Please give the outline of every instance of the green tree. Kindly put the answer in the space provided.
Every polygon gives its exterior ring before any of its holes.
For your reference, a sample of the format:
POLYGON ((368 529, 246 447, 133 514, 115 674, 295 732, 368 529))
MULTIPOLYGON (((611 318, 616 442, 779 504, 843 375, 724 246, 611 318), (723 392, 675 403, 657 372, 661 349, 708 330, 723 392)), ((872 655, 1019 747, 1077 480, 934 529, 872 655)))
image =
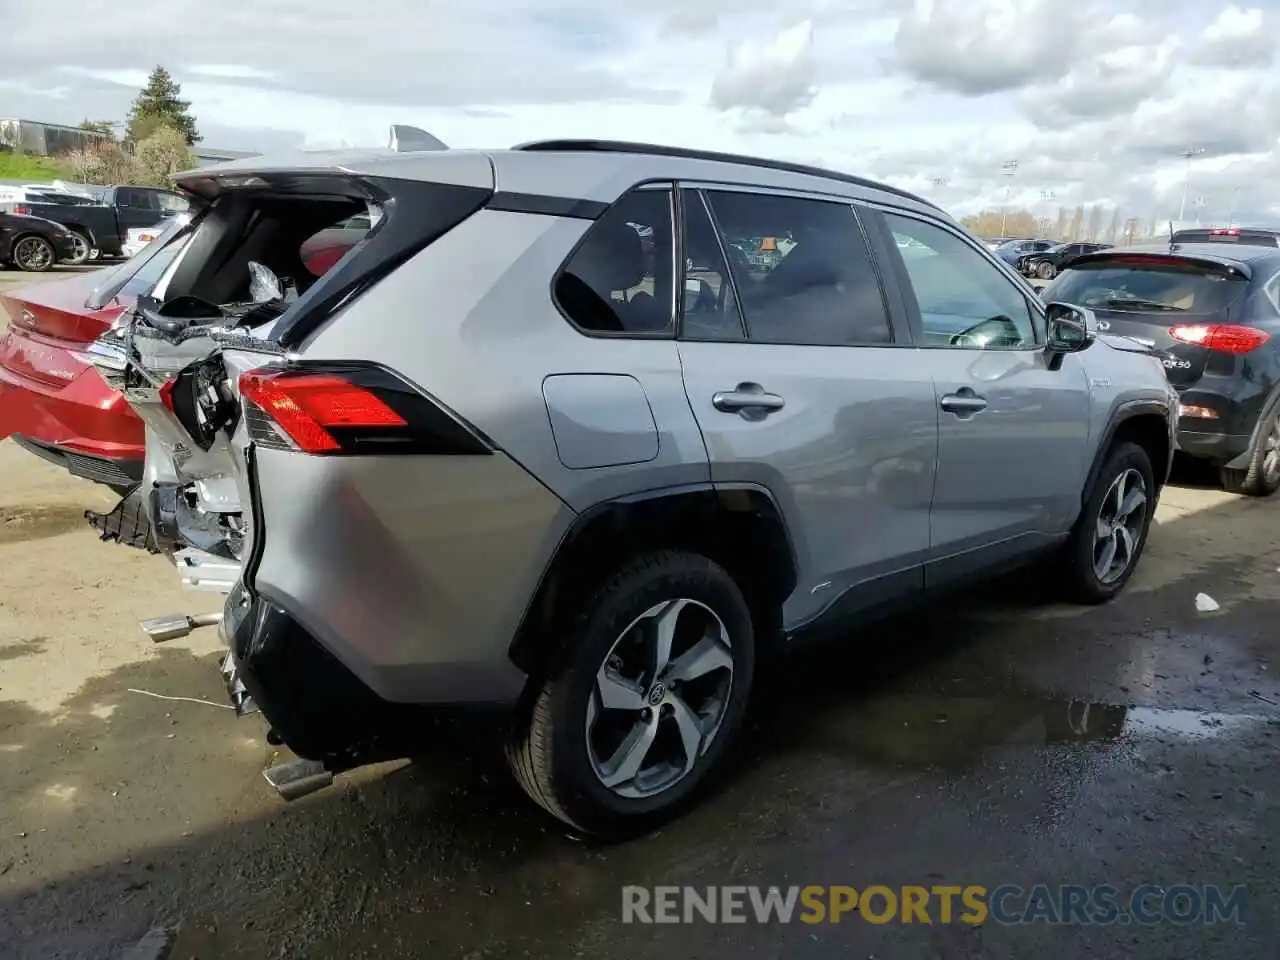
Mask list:
POLYGON ((78 127, 85 132, 101 134, 109 138, 114 141, 115 138, 114 129, 115 124, 109 121, 92 121, 86 118, 78 127))
POLYGON ((193 168, 194 162, 183 132, 173 127, 161 127, 145 139, 136 144, 134 156, 139 183, 152 186, 168 187, 173 174, 193 168))
POLYGON ((195 119, 190 112, 190 102, 180 98, 181 87, 163 66, 157 66, 152 72, 147 83, 133 103, 128 118, 128 140, 135 144, 141 143, 163 127, 173 128, 181 133, 187 146, 192 146, 202 139, 198 132, 195 119))

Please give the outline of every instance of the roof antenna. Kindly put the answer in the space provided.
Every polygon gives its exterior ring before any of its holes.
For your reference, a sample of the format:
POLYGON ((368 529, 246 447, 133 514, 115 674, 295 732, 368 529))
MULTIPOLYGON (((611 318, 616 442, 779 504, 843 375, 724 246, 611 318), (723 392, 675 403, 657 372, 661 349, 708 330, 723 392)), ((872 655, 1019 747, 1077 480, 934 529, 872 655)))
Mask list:
POLYGON ((396 153, 447 150, 447 145, 442 141, 422 129, 408 125, 392 124, 390 128, 389 150, 396 153))

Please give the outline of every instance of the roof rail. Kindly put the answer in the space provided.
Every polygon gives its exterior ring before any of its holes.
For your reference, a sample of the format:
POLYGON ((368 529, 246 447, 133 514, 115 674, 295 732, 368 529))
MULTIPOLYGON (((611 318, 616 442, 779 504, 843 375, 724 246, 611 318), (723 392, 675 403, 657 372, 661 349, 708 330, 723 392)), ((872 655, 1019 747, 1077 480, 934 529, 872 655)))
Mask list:
POLYGON ((532 152, 579 152, 637 154, 731 163, 835 180, 889 193, 917 202, 934 209, 940 209, 936 204, 903 189, 858 176, 807 165, 752 156, 637 142, 583 139, 559 139, 526 142, 513 146, 512 150, 532 152))
POLYGON ((390 126, 390 136, 389 149, 397 153, 444 150, 448 149, 447 145, 442 141, 422 129, 408 125, 394 124, 390 126))

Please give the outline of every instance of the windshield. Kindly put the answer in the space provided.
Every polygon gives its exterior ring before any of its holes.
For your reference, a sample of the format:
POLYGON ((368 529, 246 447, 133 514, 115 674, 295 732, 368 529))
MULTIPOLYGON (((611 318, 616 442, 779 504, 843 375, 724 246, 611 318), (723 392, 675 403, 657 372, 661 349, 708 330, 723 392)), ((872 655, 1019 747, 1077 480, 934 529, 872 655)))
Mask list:
MULTIPOLYGON (((104 272, 103 279, 87 300, 86 307, 92 310, 102 309, 113 297, 121 294, 132 279, 150 268, 153 261, 167 255, 167 260, 156 275, 156 280, 182 246, 175 242, 178 238, 188 236, 192 228, 192 218, 187 215, 177 215, 168 222, 154 240, 133 257, 114 269, 104 272)), ((148 287, 154 285, 154 279, 148 287)))
POLYGON ((1224 276, 1219 268, 1190 262, 1170 260, 1167 264, 1123 265, 1102 261, 1068 269, 1052 287, 1052 298, 1099 310, 1144 313, 1223 313, 1242 296, 1248 284, 1243 278, 1224 276))

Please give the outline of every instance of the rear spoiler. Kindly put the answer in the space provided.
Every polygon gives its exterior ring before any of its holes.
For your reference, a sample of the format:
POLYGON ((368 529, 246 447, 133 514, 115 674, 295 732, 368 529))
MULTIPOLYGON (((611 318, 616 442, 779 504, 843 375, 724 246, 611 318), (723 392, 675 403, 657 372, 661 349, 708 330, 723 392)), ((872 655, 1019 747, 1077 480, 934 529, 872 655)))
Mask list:
POLYGON ((1122 266, 1126 265, 1151 267, 1163 264, 1175 265, 1179 264, 1192 265, 1226 276, 1232 276, 1247 280, 1252 279, 1253 271, 1249 264, 1223 256, 1200 253, 1183 253, 1174 249, 1167 251, 1141 251, 1116 249, 1084 254, 1072 259, 1069 265, 1070 269, 1111 264, 1122 266))

